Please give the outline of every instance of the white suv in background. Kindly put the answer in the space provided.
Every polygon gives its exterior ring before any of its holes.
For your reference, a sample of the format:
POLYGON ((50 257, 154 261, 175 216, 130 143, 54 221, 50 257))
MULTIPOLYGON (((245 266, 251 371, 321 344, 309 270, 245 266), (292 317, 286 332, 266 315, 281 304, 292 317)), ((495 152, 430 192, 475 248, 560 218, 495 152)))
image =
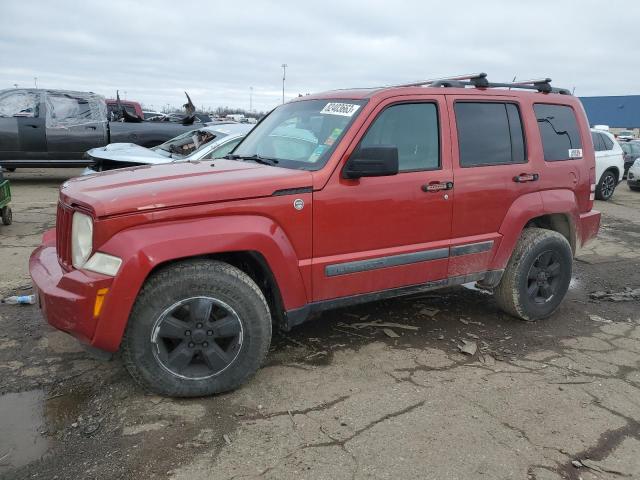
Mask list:
POLYGON ((596 183, 595 198, 601 200, 607 200, 611 198, 617 185, 622 181, 624 173, 624 152, 613 135, 606 131, 595 129, 591 129, 592 137, 595 151, 596 163, 596 183))

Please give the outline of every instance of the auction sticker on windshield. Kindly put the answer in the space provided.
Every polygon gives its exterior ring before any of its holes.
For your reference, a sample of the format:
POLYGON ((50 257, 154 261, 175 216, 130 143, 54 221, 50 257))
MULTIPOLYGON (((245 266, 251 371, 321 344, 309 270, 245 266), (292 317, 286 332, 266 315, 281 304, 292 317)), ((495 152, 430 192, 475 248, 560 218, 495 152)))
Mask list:
POLYGON ((320 113, 323 114, 338 115, 342 116, 351 117, 360 107, 360 105, 344 103, 328 103, 321 111, 320 113))

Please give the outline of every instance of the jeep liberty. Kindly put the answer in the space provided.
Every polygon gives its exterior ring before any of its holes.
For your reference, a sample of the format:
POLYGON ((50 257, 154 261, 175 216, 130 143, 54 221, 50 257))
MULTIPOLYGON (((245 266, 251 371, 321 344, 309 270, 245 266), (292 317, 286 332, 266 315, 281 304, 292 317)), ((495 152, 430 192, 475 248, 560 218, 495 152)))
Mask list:
POLYGON ((199 396, 236 389, 259 369, 269 348, 273 326, 288 330, 322 310, 470 282, 493 293, 497 305, 510 315, 530 322, 551 316, 567 293, 575 250, 597 235, 601 214, 593 209, 595 185, 594 147, 582 104, 566 90, 551 87, 549 79, 515 83, 491 83, 485 73, 383 88, 342 90, 297 98, 271 111, 225 159, 128 168, 69 180, 60 187, 56 228, 48 231, 30 259, 30 270, 44 316, 51 325, 75 336, 89 348, 104 352, 121 351, 127 369, 142 386, 166 396, 199 396))

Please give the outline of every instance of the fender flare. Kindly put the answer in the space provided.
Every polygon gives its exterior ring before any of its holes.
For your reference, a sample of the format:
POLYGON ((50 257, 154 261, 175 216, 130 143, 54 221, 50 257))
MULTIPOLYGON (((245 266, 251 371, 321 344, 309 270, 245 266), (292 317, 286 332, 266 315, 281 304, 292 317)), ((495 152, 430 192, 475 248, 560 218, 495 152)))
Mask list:
POLYGON ((570 242, 573 249, 576 244, 576 239, 579 238, 577 230, 579 224, 576 220, 579 216, 576 198, 573 191, 565 189, 558 189, 525 194, 514 201, 503 220, 499 230, 502 237, 499 247, 490 266, 490 270, 499 270, 505 268, 518 241, 522 231, 530 220, 544 215, 559 214, 568 217, 570 230, 570 242))
POLYGON ((142 286, 154 269, 168 262, 200 256, 241 251, 257 252, 263 256, 279 287, 285 309, 294 309, 306 304, 308 300, 296 253, 284 230, 272 220, 264 216, 250 215, 230 215, 204 219, 200 218, 148 224, 127 229, 117 233, 97 250, 121 258, 123 262, 106 298, 92 343, 95 347, 110 351, 117 350, 126 327, 132 307, 142 286))

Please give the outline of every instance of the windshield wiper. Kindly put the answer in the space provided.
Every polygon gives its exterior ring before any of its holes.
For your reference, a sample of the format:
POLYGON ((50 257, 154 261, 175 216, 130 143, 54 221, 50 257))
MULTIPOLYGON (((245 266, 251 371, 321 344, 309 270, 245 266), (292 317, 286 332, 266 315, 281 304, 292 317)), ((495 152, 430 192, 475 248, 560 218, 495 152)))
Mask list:
POLYGON ((253 161, 261 164, 274 166, 273 165, 279 163, 279 160, 274 158, 264 157, 260 156, 256 154, 249 156, 242 156, 234 154, 229 154, 224 157, 226 159, 232 160, 253 161))

